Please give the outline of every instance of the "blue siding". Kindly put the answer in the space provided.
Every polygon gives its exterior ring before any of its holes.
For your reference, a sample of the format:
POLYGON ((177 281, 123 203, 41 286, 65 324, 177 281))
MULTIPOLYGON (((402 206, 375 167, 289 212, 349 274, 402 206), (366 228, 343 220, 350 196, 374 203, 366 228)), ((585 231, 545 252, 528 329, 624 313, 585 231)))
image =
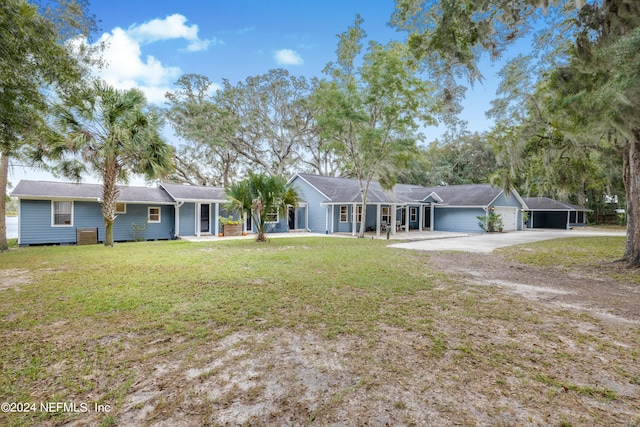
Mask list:
POLYGON ((485 211, 481 208, 456 208, 436 207, 434 214, 435 230, 440 231, 462 232, 469 233, 482 233, 483 231, 478 225, 478 221, 477 216, 486 215, 485 211))
MULTIPOLYGON (((144 236, 146 240, 156 240, 173 239, 175 223, 175 214, 173 205, 133 204, 127 204, 126 213, 118 215, 114 224, 113 232, 115 241, 129 241, 133 238, 132 234, 133 224, 142 225, 148 220, 148 207, 158 207, 161 211, 161 223, 149 223, 144 236)), ((99 205, 94 203, 86 203, 93 209, 97 209, 101 224, 99 228, 99 240, 102 241, 105 235, 104 225, 102 222, 102 216, 99 205)), ((87 218, 87 223, 95 224, 95 216, 90 214, 87 218)), ((77 202, 76 204, 84 204, 86 202, 77 202)), ((79 227, 84 227, 84 225, 76 225, 79 227)), ((89 227, 96 225, 86 225, 89 227)))
POLYGON ((188 203, 184 202, 180 208, 179 217, 179 227, 180 229, 178 235, 183 236, 195 236, 195 203, 188 203))
POLYGON ((302 202, 306 202, 308 205, 308 221, 307 228, 313 232, 320 233, 324 233, 328 231, 326 227, 326 207, 321 206, 319 204, 328 200, 307 183, 298 177, 295 177, 292 184, 296 189, 302 202))
MULTIPOLYGON (((105 227, 99 203, 77 201, 73 202, 73 227, 51 227, 51 200, 20 200, 20 207, 21 218, 20 229, 21 245, 72 243, 76 243, 76 228, 98 228, 98 241, 104 241, 105 235, 105 227)), ((169 239, 173 238, 174 216, 174 206, 160 205, 132 204, 127 203, 126 214, 119 214, 114 223, 113 232, 115 241, 132 241, 132 225, 146 223, 148 214, 148 206, 161 207, 161 224, 150 223, 144 237, 149 240, 164 239, 169 239)))
MULTIPOLYGON (((75 221, 72 227, 51 227, 51 200, 20 200, 20 245, 41 244, 68 243, 76 243, 76 226, 75 221)), ((74 206, 74 216, 76 207, 78 206, 74 206)))

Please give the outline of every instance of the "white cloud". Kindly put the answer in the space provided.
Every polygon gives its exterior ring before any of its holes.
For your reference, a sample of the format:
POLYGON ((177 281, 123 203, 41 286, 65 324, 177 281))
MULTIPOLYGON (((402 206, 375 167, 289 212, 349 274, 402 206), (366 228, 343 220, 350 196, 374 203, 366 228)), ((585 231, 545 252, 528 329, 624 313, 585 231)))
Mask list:
POLYGON ((197 51, 206 50, 210 44, 223 44, 222 40, 214 39, 200 39, 198 35, 199 27, 195 24, 186 26, 187 18, 180 14, 174 14, 162 19, 154 19, 139 25, 135 24, 129 27, 127 33, 133 38, 143 43, 150 43, 163 40, 176 39, 184 39, 191 42, 186 49, 189 51, 197 51))
POLYGON ((152 55, 144 55, 142 47, 146 44, 173 39, 186 39, 189 43, 186 50, 191 52, 205 50, 211 43, 218 44, 223 43, 216 40, 204 40, 199 38, 197 25, 186 26, 187 19, 183 15, 175 14, 163 19, 154 19, 139 25, 133 25, 125 30, 119 27, 114 28, 110 33, 104 33, 96 43, 106 42, 106 48, 103 53, 103 59, 106 64, 105 68, 95 70, 95 74, 114 87, 121 89, 139 88, 144 91, 150 103, 163 103, 165 99, 164 94, 172 89, 172 85, 182 73, 181 69, 176 66, 168 66, 152 55))
POLYGON ((304 61, 300 55, 296 52, 290 49, 282 49, 275 52, 275 56, 276 62, 280 65, 300 65, 304 64, 304 61))

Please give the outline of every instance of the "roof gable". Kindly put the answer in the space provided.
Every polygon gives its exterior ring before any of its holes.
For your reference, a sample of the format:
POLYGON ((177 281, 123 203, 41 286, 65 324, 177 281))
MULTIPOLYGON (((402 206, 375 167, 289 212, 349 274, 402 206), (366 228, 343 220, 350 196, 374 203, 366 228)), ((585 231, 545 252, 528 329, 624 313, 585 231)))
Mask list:
POLYGON ((167 183, 161 183, 160 187, 164 189, 175 201, 200 201, 221 202, 226 201, 225 190, 220 187, 199 186, 167 183))

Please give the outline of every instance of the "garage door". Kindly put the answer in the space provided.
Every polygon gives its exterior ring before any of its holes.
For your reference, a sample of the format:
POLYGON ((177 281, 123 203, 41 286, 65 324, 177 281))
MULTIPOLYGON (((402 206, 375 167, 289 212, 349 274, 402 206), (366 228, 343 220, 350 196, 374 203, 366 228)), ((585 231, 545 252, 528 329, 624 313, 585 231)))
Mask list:
POLYGON ((503 222, 504 227, 504 231, 512 231, 517 230, 517 208, 513 207, 506 207, 496 206, 494 211, 496 214, 500 214, 503 222))

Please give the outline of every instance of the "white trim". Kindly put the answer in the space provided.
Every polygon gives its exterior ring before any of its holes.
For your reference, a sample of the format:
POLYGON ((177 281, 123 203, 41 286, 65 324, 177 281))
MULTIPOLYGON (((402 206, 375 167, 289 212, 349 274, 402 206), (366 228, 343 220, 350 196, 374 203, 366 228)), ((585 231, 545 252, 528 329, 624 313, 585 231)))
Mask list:
POLYGON ((17 242, 19 246, 21 243, 21 200, 22 199, 18 198, 18 242, 17 242))
POLYGON ((415 222, 418 221, 418 207, 412 206, 410 206, 409 209, 410 216, 410 220, 411 222, 415 222), (414 219, 411 219, 412 218, 414 219))
MULTIPOLYGON (((214 222, 213 222, 215 229, 215 233, 211 233, 217 238, 220 232, 219 219, 220 215, 219 208, 220 204, 219 203, 215 203, 214 212, 214 222)), ((244 213, 243 222, 243 231, 246 231, 246 212, 244 213)), ((211 231, 211 227, 210 225, 210 229, 211 231)))
POLYGON ((148 214, 147 218, 148 223, 161 223, 161 207, 157 206, 149 206, 148 209, 148 214), (151 210, 153 209, 157 209, 158 211, 158 220, 151 220, 151 210))
POLYGON ((437 193, 433 192, 431 192, 431 193, 421 200, 421 202, 426 203, 430 203, 425 201, 430 197, 432 197, 436 202, 441 203, 443 202, 443 198, 439 197, 437 193))
POLYGON ((51 227, 74 227, 74 200, 51 200, 51 227), (70 224, 55 224, 55 203, 70 203, 70 224))
POLYGON ((174 233, 174 237, 178 237, 179 236, 180 224, 180 207, 185 203, 183 202, 176 202, 175 209, 175 217, 174 226, 175 228, 174 233))

